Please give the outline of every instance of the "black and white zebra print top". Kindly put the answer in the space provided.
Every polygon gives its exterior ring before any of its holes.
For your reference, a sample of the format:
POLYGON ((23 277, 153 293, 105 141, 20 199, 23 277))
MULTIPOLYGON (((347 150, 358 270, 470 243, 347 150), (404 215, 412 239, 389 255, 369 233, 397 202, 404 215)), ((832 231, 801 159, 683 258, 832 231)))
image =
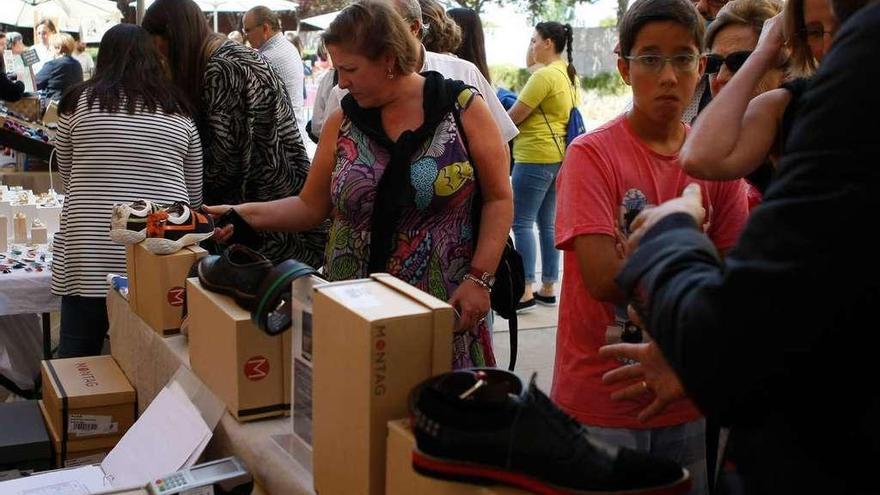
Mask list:
MULTIPOLYGON (((283 83, 265 59, 257 52, 237 43, 227 41, 209 58, 203 80, 201 108, 198 123, 204 149, 204 203, 212 205, 274 200, 298 194, 303 187, 310 165, 290 102, 283 83)), ((258 250, 275 263, 292 257, 316 267, 321 265, 326 236, 326 227, 315 231, 296 234, 273 232, 262 232, 263 246, 258 250)))

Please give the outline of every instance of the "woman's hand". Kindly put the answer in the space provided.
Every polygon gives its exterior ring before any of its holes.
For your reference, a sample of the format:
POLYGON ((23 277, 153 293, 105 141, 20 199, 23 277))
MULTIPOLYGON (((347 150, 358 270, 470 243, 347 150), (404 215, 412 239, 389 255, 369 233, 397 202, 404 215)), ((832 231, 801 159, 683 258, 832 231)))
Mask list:
MULTIPOLYGON (((755 51, 765 51, 770 55, 781 57, 783 48, 785 47, 785 34, 783 28, 784 24, 783 13, 780 13, 764 22, 760 36, 755 51)), ((790 32, 789 37, 797 35, 790 32)))
MULTIPOLYGON (((214 231, 213 240, 224 245, 232 235, 234 229, 232 224, 229 224, 221 228, 215 227, 214 231)), ((207 213, 211 215, 212 219, 216 222, 222 215, 234 207, 227 205, 207 206, 203 205, 202 209, 207 213)))
POLYGON ((628 240, 628 252, 633 252, 637 249, 642 238, 648 230, 662 219, 669 215, 677 213, 686 213, 692 217, 698 225, 704 226, 706 212, 702 202, 702 194, 699 184, 691 183, 684 189, 682 196, 665 202, 657 206, 644 210, 636 217, 631 226, 631 233, 628 240))
POLYGON ((490 310, 490 294, 487 289, 470 280, 465 279, 453 293, 448 302, 458 311, 459 317, 457 328, 454 330, 457 332, 471 329, 479 322, 483 320, 490 310))

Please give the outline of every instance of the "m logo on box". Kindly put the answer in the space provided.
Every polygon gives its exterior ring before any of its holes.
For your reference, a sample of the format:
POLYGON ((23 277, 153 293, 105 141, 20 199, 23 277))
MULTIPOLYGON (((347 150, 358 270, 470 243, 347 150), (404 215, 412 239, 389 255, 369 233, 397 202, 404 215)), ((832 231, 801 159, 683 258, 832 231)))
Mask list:
POLYGON ((244 374, 250 381, 258 381, 268 376, 270 368, 268 359, 262 356, 255 356, 244 363, 244 374))
POLYGON ((179 287, 174 287, 168 290, 166 295, 168 303, 172 306, 177 307, 182 307, 185 301, 185 288, 177 286, 179 287))

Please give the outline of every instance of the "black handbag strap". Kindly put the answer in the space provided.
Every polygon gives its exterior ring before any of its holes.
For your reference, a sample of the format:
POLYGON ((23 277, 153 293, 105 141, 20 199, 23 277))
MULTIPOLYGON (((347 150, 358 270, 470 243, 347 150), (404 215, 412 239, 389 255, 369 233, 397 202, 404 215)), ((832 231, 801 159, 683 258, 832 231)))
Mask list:
MULTIPOLYGON (((479 239, 481 212, 482 208, 482 197, 477 168, 470 150, 467 134, 461 122, 460 113, 461 108, 458 104, 454 106, 453 114, 457 128, 472 166, 474 180, 476 185, 474 197, 472 204, 472 221, 474 236, 474 242, 475 246, 479 239)), ((509 342, 510 346, 508 370, 513 371, 515 367, 517 357, 518 335, 518 320, 516 310, 508 320, 509 328, 509 342)))

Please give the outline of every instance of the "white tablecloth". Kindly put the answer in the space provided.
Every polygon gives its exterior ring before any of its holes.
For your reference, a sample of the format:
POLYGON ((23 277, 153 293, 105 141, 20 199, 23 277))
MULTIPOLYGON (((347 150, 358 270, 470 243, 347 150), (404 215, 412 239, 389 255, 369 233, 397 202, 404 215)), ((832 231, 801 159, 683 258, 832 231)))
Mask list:
MULTIPOLYGON (((35 378, 39 375, 43 338, 39 314, 60 311, 60 297, 54 296, 50 292, 51 272, 47 269, 41 272, 28 272, 23 269, 15 269, 8 273, 0 273, 0 374, 11 380, 24 390, 33 389, 35 378)), ((0 262, 9 264, 4 257, 0 262)))

